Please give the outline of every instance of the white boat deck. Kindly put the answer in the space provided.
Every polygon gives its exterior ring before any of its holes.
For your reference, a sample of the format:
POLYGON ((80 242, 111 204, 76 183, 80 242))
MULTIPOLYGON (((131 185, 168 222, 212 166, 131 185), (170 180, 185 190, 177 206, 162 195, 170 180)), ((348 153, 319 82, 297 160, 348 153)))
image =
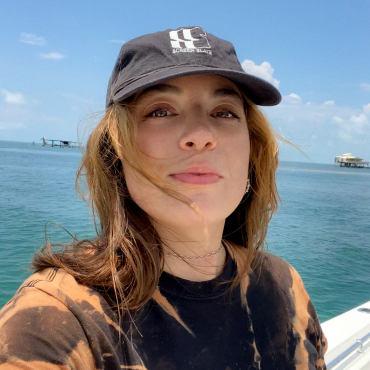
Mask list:
POLYGON ((328 341, 328 352, 324 355, 328 370, 370 370, 370 301, 321 324, 324 333, 328 341))

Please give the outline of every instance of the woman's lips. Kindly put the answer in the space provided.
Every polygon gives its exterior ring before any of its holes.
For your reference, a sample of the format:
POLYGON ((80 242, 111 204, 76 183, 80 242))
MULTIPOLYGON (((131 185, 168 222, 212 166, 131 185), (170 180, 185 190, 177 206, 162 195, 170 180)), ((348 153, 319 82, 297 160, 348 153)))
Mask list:
POLYGON ((218 175, 213 173, 179 173, 177 174, 173 174, 170 176, 176 180, 177 180, 185 183, 203 185, 201 184, 209 184, 217 182, 222 178, 218 175))

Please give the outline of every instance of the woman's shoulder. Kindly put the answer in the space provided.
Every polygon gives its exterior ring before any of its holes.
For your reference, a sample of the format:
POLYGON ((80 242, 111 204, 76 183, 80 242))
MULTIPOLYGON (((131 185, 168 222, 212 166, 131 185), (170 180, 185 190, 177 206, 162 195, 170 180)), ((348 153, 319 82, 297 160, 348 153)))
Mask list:
MULTIPOLYGON (((279 289, 288 293, 293 288, 297 289, 303 285, 302 279, 293 266, 283 259, 275 255, 265 251, 256 251, 251 262, 248 277, 248 285, 257 285, 261 288, 261 285, 272 286, 278 287, 279 289)), ((248 259, 248 254, 247 249, 239 245, 233 244, 229 246, 229 251, 232 258, 236 263, 238 271, 242 271, 242 269, 248 259)))
MULTIPOLYGON (((317 369, 325 369, 324 357, 323 356, 327 349, 327 341, 321 328, 317 314, 299 273, 287 262, 278 256, 265 252, 259 252, 256 258, 252 272, 249 276, 251 287, 250 295, 247 298, 251 305, 251 311, 265 323, 270 320, 269 324, 270 328, 275 326, 276 332, 283 333, 286 328, 290 328, 287 333, 291 333, 290 338, 295 342, 295 361, 298 363, 308 363, 312 360, 315 364, 317 369), (262 310, 262 314, 258 311, 262 310)), ((276 340, 282 340, 279 335, 276 340)))
POLYGON ((299 274, 293 266, 279 256, 263 251, 258 251, 252 263, 251 277, 255 278, 256 283, 268 282, 277 286, 284 291, 288 291, 304 284, 299 274))
MULTIPOLYGON (((313 309, 312 304, 304 285, 302 278, 294 267, 286 261, 280 257, 265 251, 258 251, 255 255, 254 259, 251 264, 251 268, 248 277, 250 293, 254 292, 254 297, 268 295, 270 299, 275 299, 287 305, 299 306, 313 309)), ((300 308, 299 312, 303 312, 300 308)))
POLYGON ((78 304, 71 301, 79 294, 81 298, 86 296, 86 289, 78 284, 74 278, 63 270, 55 268, 49 268, 31 275, 20 287, 15 295, 0 311, 0 365, 10 365, 21 368, 26 367, 31 369, 60 368, 56 365, 79 365, 86 362, 86 368, 93 368, 94 363, 84 331, 79 322, 79 318, 71 311, 77 311, 78 304), (52 359, 55 367, 47 360, 52 359))
MULTIPOLYGON (((257 343, 261 356, 270 359, 279 357, 276 351, 277 348, 288 348, 288 352, 292 362, 296 364, 305 364, 306 369, 309 363, 317 369, 325 369, 324 354, 327 348, 327 342, 325 336, 322 332, 316 312, 299 274, 288 262, 277 256, 267 252, 257 251, 254 256, 248 275, 243 276, 241 280, 242 302, 245 296, 244 304, 251 316, 257 343)), ((238 269, 242 266, 248 255, 246 249, 240 246, 234 246, 231 255, 236 262, 238 269)), ((287 356, 286 350, 282 351, 281 357, 287 356)))
POLYGON ((56 300, 67 307, 73 302, 80 305, 87 301, 92 307, 99 308, 102 304, 102 302, 97 291, 89 287, 79 283, 73 276, 63 269, 59 268, 47 268, 31 275, 23 282, 14 296, 3 308, 6 308, 21 299, 24 300, 29 298, 29 304, 39 306, 48 301, 52 302, 56 300), (45 298, 42 300, 36 300, 35 297, 36 296, 45 298))
POLYGON ((81 284, 70 274, 63 269, 49 268, 32 275, 22 284, 15 295, 3 308, 0 312, 0 364, 16 363, 19 367, 26 366, 31 369, 54 369, 50 362, 54 364, 65 365, 66 369, 73 368, 95 368, 94 363, 101 357, 101 353, 93 353, 89 343, 101 343, 105 345, 114 342, 112 335, 114 329, 118 333, 119 327, 112 311, 97 291, 81 284))
POLYGON ((69 312, 77 317, 85 313, 94 313, 103 317, 106 319, 108 314, 111 320, 115 320, 115 313, 110 308, 107 302, 97 290, 78 282, 76 278, 63 269, 59 268, 47 268, 31 275, 23 282, 14 296, 0 311, 0 326, 3 319, 11 314, 18 314, 24 310, 29 311, 34 309, 41 311, 69 312))

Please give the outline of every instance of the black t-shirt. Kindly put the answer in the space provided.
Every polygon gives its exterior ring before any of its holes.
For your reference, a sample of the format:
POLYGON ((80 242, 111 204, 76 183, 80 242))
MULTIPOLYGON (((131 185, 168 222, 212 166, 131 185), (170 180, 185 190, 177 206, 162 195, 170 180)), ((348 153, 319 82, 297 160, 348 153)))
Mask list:
POLYGON ((190 369, 205 370, 255 370, 326 369, 323 357, 327 344, 314 309, 297 272, 286 262, 275 256, 265 253, 261 256, 261 261, 251 273, 243 279, 236 289, 230 291, 230 281, 235 275, 242 261, 235 252, 229 257, 222 274, 213 280, 204 282, 192 282, 178 278, 164 272, 152 299, 138 311, 125 313, 120 327, 117 315, 110 307, 105 299, 95 290, 77 283, 75 279, 62 269, 47 269, 28 278, 15 296, 0 312, 0 369, 87 369, 186 370, 190 369))
POLYGON ((236 271, 235 262, 230 258, 224 270, 220 276, 213 280, 204 282, 192 282, 176 277, 164 272, 160 279, 156 299, 151 301, 140 311, 132 314, 133 321, 128 317, 123 326, 124 330, 137 346, 138 352, 145 364, 151 364, 150 369, 195 369, 230 370, 245 369, 254 370, 259 368, 257 363, 253 365, 258 359, 253 345, 254 337, 250 316, 241 303, 239 290, 230 291, 230 282, 236 271))

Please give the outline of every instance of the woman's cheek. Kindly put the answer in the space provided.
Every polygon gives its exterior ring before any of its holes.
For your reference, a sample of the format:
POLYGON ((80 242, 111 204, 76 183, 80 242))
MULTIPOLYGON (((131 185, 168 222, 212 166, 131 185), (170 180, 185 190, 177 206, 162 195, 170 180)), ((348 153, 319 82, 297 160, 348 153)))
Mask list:
POLYGON ((172 134, 169 130, 164 128, 151 129, 147 129, 138 132, 137 138, 139 150, 144 154, 144 160, 151 166, 156 164, 158 162, 155 160, 161 160, 171 158, 171 148, 175 147, 174 141, 176 140, 172 134))

